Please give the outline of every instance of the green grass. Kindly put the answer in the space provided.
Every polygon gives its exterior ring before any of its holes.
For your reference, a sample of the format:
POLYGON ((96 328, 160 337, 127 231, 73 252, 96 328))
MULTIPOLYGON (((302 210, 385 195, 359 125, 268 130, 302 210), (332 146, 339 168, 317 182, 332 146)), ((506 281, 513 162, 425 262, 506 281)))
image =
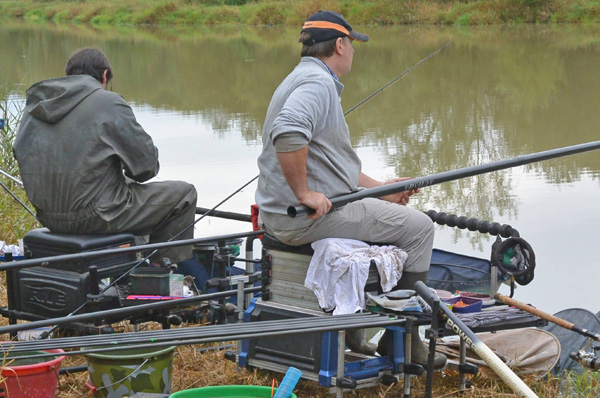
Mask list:
POLYGON ((0 14, 5 18, 22 18, 29 21, 40 22, 50 21, 59 22, 90 23, 97 26, 106 25, 207 25, 226 24, 264 25, 297 25, 319 9, 329 9, 341 12, 355 25, 442 24, 453 24, 458 26, 527 23, 600 23, 600 1, 582 0, 575 1, 563 0, 473 0, 469 1, 433 0, 288 0, 81 0, 77 1, 17 0, 0 0, 0 14))

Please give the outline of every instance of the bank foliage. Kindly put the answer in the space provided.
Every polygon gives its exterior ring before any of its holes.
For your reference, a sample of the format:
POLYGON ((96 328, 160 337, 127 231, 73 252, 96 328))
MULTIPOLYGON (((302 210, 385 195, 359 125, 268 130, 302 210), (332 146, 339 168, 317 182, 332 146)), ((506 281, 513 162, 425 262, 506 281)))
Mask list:
MULTIPOLYGON (((0 241, 4 241, 8 244, 17 244, 17 240, 22 238, 26 232, 35 227, 39 226, 33 216, 12 196, 13 194, 30 208, 33 208, 28 202, 23 188, 20 184, 0 174, 0 217, 0 241)), ((19 170, 12 151, 12 146, 23 109, 21 102, 12 100, 5 85, 0 84, 0 118, 5 119, 4 129, 0 129, 0 169, 10 175, 19 178, 19 170)))
POLYGON ((29 21, 44 21, 86 23, 97 25, 162 25, 240 24, 253 25, 297 25, 319 9, 329 9, 341 12, 355 25, 395 25, 399 24, 478 25, 527 23, 600 23, 600 1, 582 0, 419 0, 270 0, 72 0, 53 1, 49 0, 0 0, 0 18, 22 18, 29 21))

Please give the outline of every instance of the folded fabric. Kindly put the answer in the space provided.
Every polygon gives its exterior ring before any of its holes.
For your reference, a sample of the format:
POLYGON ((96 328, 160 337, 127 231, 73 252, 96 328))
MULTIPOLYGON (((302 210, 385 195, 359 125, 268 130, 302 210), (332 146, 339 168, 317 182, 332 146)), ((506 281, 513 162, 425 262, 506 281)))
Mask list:
POLYGON ((361 241, 350 239, 328 238, 311 243, 314 251, 305 281, 304 286, 312 290, 318 299, 320 307, 327 311, 334 310, 333 315, 354 313, 365 308, 364 288, 367 280, 371 261, 375 262, 380 278, 382 290, 386 292, 396 285, 402 275, 403 266, 407 258, 406 252, 394 246, 371 246, 361 241))
POLYGON ((396 311, 409 311, 422 312, 423 310, 418 300, 418 297, 414 296, 414 295, 407 298, 396 298, 390 297, 386 294, 378 295, 373 295, 368 292, 366 294, 367 297, 366 302, 367 306, 374 306, 376 305, 382 308, 391 310, 396 311))
POLYGON ((14 256, 20 256, 21 254, 21 250, 19 245, 15 245, 11 244, 9 245, 4 242, 5 241, 0 241, 0 255, 7 253, 11 253, 14 256))

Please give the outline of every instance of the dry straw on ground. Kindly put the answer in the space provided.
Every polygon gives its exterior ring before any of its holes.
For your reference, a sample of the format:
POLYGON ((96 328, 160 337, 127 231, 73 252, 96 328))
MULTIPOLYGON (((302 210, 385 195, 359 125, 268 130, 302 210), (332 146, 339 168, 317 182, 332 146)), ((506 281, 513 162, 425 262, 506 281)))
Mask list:
MULTIPOLYGON (((234 362, 225 359, 225 350, 206 350, 210 345, 201 346, 179 346, 175 351, 172 384, 173 392, 199 387, 219 385, 254 385, 271 386, 274 379, 277 384, 283 378, 282 374, 256 369, 239 369, 234 362)), ((60 375, 59 389, 56 396, 60 398, 76 398, 93 396, 85 384, 88 377, 87 372, 60 375)), ((491 397, 514 397, 513 393, 500 382, 491 381, 477 375, 470 378, 472 384, 465 396, 476 398, 491 397)), ((435 372, 433 394, 436 398, 461 396, 459 389, 459 376, 457 371, 435 372)), ((403 381, 389 387, 381 386, 362 389, 345 393, 346 397, 382 398, 403 397, 403 381)), ((331 397, 328 388, 320 387, 316 382, 301 380, 298 384, 295 392, 299 398, 331 397)), ((539 393, 541 397, 560 397, 558 381, 553 379, 540 381, 525 379, 526 383, 539 393)), ((412 379, 412 396, 418 397, 423 395, 425 388, 425 376, 412 379)), ((84 356, 68 356, 61 366, 64 368, 87 363, 84 356)), ((6 306, 6 286, 4 272, 0 276, 0 306, 6 306)), ((119 332, 131 331, 132 327, 126 320, 112 326, 119 332)), ((160 329, 160 324, 150 322, 142 325, 142 329, 160 329)), ((598 392, 598 386, 593 387, 591 394, 577 395, 583 397, 593 397, 594 391, 598 392)), ((235 342, 213 343, 212 346, 232 344, 235 342)), ((0 325, 7 325, 7 319, 0 317, 0 325)), ((0 336, 4 341, 10 337, 0 336)))

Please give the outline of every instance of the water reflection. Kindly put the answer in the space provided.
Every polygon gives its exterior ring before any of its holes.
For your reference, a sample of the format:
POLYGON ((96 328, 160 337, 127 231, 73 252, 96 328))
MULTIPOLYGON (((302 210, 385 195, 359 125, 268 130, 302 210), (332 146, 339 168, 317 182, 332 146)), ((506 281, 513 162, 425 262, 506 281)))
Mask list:
MULTIPOLYGON (((600 83, 597 74, 600 51, 600 28, 585 26, 523 26, 458 29, 427 27, 365 28, 372 38, 368 43, 356 43, 353 70, 342 79, 346 87, 341 99, 346 110, 450 40, 450 46, 348 116, 353 142, 364 161, 366 173, 382 179, 394 176, 422 176, 549 149, 598 140, 600 83)), ((161 179, 185 179, 195 184, 200 193, 200 206, 210 207, 258 173, 255 162, 259 152, 261 127, 272 92, 299 59, 298 29, 217 27, 159 29, 95 28, 83 26, 43 26, 3 21, 0 31, 0 81, 10 84, 14 95, 24 96, 24 88, 39 80, 62 75, 67 57, 77 48, 94 44, 106 52, 116 73, 112 88, 133 105, 139 120, 156 141, 161 153, 161 179)), ((566 270, 549 254, 553 249, 546 235, 557 232, 570 246, 594 236, 600 214, 594 204, 600 193, 600 157, 593 152, 464 179, 427 188, 415 200, 415 206, 513 224, 531 242, 541 259, 559 275, 566 270), (585 186, 576 198, 568 195, 585 186)), ((440 245, 451 244, 486 254, 491 240, 484 235, 441 228, 436 239, 440 245)), ((224 205, 226 210, 246 213, 253 200, 253 187, 224 205)), ((197 229, 197 236, 246 230, 238 224, 211 222, 210 226, 197 229)), ((585 254, 576 254, 577 262, 588 271, 597 266, 600 253, 592 244, 585 254)))
MULTIPOLYGON (((518 155, 596 139, 593 129, 600 124, 597 97, 600 87, 599 79, 594 78, 599 50, 596 31, 577 30, 574 34, 563 27, 517 27, 462 30, 427 28, 372 29, 370 43, 357 43, 353 72, 345 77, 344 107, 349 108, 447 41, 453 44, 348 116, 353 142, 357 147, 375 147, 383 156, 393 175, 421 176, 518 155)), ((4 44, 0 65, 5 81, 27 85, 39 80, 62 75, 65 61, 75 48, 93 44, 105 50, 115 69, 113 88, 133 104, 147 105, 157 112, 167 110, 202 119, 218 137, 238 130, 247 144, 258 141, 267 104, 275 87, 296 63, 298 58, 297 31, 292 29, 203 28, 139 30, 9 24, 0 30, 0 42, 4 44)), ((425 190, 420 201, 434 207, 491 219, 496 215, 517 217, 511 173, 494 173, 425 190)), ((584 155, 526 167, 549 183, 576 182, 584 169, 595 179, 600 165, 597 156, 584 155)), ((14 90, 22 94, 21 86, 14 90)))

